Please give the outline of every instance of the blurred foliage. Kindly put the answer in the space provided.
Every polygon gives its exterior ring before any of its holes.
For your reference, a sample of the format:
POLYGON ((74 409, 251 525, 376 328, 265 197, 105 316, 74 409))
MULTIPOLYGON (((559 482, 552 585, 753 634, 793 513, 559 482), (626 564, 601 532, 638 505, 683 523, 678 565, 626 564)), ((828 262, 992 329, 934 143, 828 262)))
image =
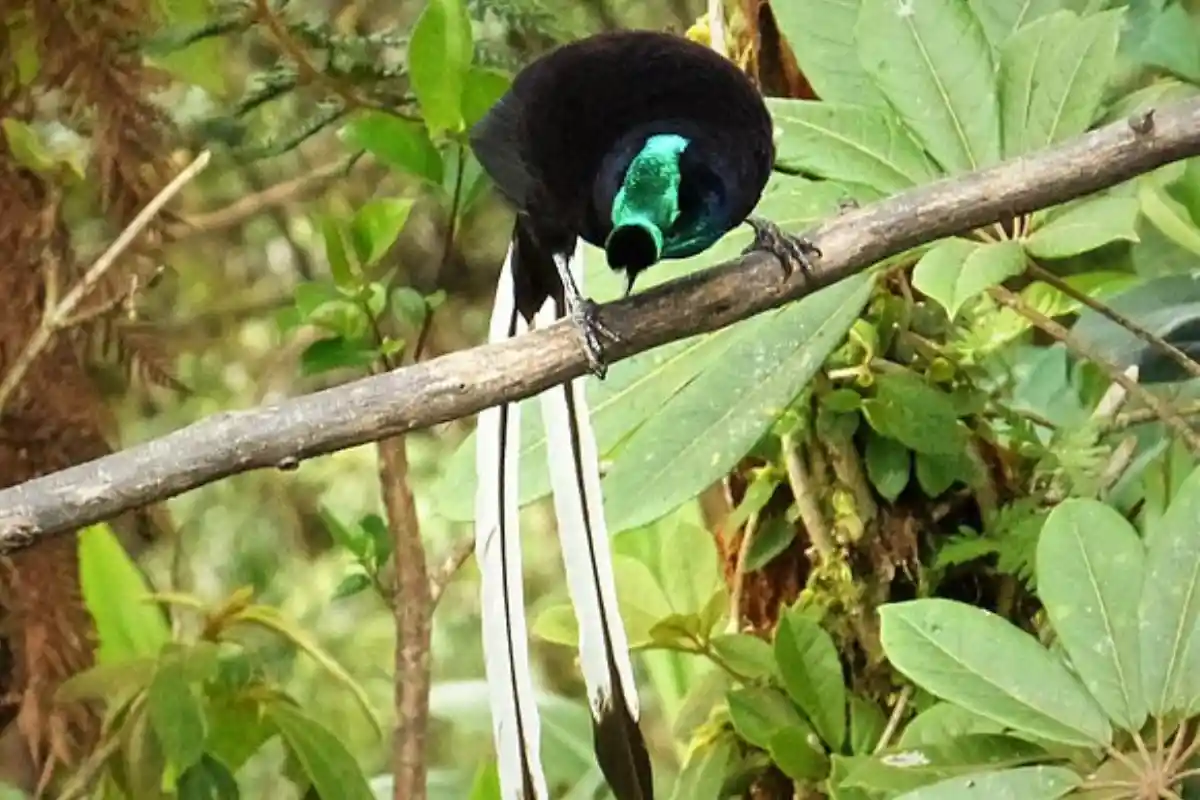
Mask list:
MULTIPOLYGON (((1200 162, 1193 158, 1080 200, 918 248, 785 308, 621 362, 588 388, 600 451, 621 608, 637 658, 644 720, 661 797, 827 797, 852 800, 978 796, 1139 798, 1138 779, 1173 787, 1195 762, 1195 617, 1196 459, 1132 396, 1114 412, 1108 378, 1035 324, 1040 315, 1067 323, 1090 354, 1122 367, 1138 365, 1149 388, 1194 413, 1195 385, 1170 358, 1079 299, 1103 300, 1128 320, 1195 356, 1200 302, 1200 162)), ((318 3, 164 2, 162 28, 137 46, 172 77, 158 96, 191 147, 214 147, 217 161, 191 188, 159 284, 140 298, 141 325, 172 345, 184 397, 153 388, 113 395, 125 443, 146 440, 221 410, 266 403, 480 341, 509 222, 461 135, 505 89, 514 69, 552 45, 610 24, 688 29, 703 4, 514 0, 318 3)), ((106 796, 255 797, 388 797, 394 636, 388 566, 391 550, 373 449, 358 447, 286 471, 240 474, 168 502, 180 533, 138 559, 170 620, 146 602, 147 584, 102 525, 80 535, 81 584, 99 636, 98 663, 63 686, 62 697, 105 701, 102 743, 73 779, 103 774, 106 796)), ((1200 10, 1180 0, 775 1, 769 23, 730 2, 731 56, 764 70, 772 46, 794 59, 808 86, 771 99, 781 166, 758 210, 796 233, 852 202, 858 203, 1023 154, 1198 90, 1200 10)), ((556 798, 608 797, 592 755, 590 723, 574 658, 575 631, 549 518, 540 406, 530 400, 522 411, 526 589, 548 777, 556 798)), ((429 797, 486 800, 497 796, 479 633, 477 574, 471 561, 440 596, 433 633, 429 797)), ((407 436, 409 479, 432 565, 470 536, 474 473, 469 421, 407 436)), ((2 120, 11 157, 71 189, 86 183, 88 143, 46 115, 2 120)), ((738 229, 700 257, 661 265, 645 278, 658 283, 734 256, 749 238, 738 229)), ((588 294, 609 300, 623 288, 593 249, 587 251, 588 294)), ((36 71, 17 15, 8 22, 20 75, 36 71)))

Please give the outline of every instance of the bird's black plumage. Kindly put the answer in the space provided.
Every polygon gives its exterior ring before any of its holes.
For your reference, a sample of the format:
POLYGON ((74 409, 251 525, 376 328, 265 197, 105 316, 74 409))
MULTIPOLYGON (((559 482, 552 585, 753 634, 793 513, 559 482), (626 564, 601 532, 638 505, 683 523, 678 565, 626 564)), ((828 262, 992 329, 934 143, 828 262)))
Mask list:
MULTIPOLYGON (((785 236, 773 224, 750 216, 771 174, 775 156, 770 115, 754 83, 729 60, 707 48, 675 35, 647 31, 624 31, 597 35, 559 48, 520 71, 509 90, 470 132, 471 150, 518 213, 498 292, 512 292, 496 301, 491 336, 515 335, 519 317, 544 324, 569 312, 578 320, 594 373, 604 376, 598 333, 611 336, 575 283, 580 240, 605 249, 610 268, 625 272, 628 292, 638 273, 664 258, 682 258, 701 252, 743 221, 755 228, 755 245, 775 251, 788 271, 816 250, 806 241, 785 236)), ((616 604, 595 445, 580 381, 543 392, 543 410, 560 540, 580 633, 580 657, 592 707, 597 761, 618 800, 653 800, 651 765, 640 729, 632 666, 616 604)), ((506 449, 518 447, 507 435, 507 406, 480 423, 476 536, 486 587, 509 586, 508 562, 496 552, 516 552, 514 495, 515 466, 504 458, 506 449)), ((537 742, 526 739, 522 719, 537 719, 526 689, 496 681, 494 704, 514 719, 494 717, 498 749, 508 754, 501 777, 506 799, 538 797, 537 742)), ((508 638, 491 646, 507 670, 515 670, 513 630, 524 630, 523 610, 506 599, 501 620, 508 638)))
MULTIPOLYGON (((576 237, 603 248, 613 230, 612 207, 630 164, 651 136, 676 135, 688 141, 679 159, 679 226, 684 227, 711 202, 700 246, 676 253, 667 245, 664 257, 694 255, 745 219, 757 204, 774 164, 772 122, 763 99, 749 77, 723 56, 690 40, 670 34, 650 31, 624 31, 595 35, 552 51, 520 72, 508 92, 470 132, 471 147, 500 190, 516 208, 527 236, 549 253, 570 252, 576 237)), ((520 305, 526 316, 556 289, 557 274, 517 280, 524 292, 520 305)), ((610 267, 627 270, 629 283, 648 263, 615 264, 610 251, 610 267)))

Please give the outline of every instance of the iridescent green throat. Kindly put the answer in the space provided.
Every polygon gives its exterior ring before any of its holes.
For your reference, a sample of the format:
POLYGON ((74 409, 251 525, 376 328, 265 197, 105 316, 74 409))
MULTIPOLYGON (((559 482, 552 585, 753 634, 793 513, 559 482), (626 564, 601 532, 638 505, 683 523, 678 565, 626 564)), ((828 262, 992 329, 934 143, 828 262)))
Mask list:
POLYGON ((656 262, 662 257, 666 230, 670 230, 679 216, 680 155, 690 142, 683 137, 672 134, 660 134, 649 138, 630 164, 612 205, 611 220, 613 229, 605 245, 610 265, 615 268, 638 271, 656 262))

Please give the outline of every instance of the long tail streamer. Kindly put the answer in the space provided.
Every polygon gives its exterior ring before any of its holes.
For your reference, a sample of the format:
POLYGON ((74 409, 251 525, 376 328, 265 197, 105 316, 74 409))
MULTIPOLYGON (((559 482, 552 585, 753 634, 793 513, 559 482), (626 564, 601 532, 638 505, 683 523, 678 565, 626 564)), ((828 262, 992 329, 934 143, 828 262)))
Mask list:
MULTIPOLYGON (((627 637, 619 611, 608 533, 603 507, 597 448, 581 378, 548 390, 540 396, 559 539, 570 597, 578 620, 580 661, 593 718, 596 755, 600 766, 618 800, 652 800, 651 765, 638 723, 639 707, 627 637)), ((559 301, 551 297, 534 317, 537 328, 552 323, 566 313, 559 301)), ((556 265, 570 270, 582 292, 583 247, 581 239, 569 263, 556 265)))
MULTIPOLYGON (((475 551, 482 578, 483 647, 502 797, 506 800, 545 800, 549 798, 539 752, 540 726, 529 664, 519 525, 518 483, 520 440, 519 405, 505 404, 481 411, 477 431, 477 477, 475 551)), ((498 282, 489 329, 489 342, 503 341, 524 332, 528 327, 516 308, 513 274, 514 247, 510 246, 498 282)))

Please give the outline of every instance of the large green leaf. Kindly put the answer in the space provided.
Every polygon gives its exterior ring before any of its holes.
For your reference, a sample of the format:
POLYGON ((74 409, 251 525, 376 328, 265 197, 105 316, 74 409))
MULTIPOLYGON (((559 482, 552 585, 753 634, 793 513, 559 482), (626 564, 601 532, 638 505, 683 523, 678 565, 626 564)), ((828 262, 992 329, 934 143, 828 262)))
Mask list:
POLYGON ((770 428, 784 408, 801 392, 830 354, 840 344, 870 297, 874 278, 862 272, 781 309, 765 313, 733 328, 723 352, 717 354, 710 365, 665 402, 619 449, 603 485, 610 527, 615 532, 643 525, 667 513, 698 494, 728 472, 770 428))
POLYGON ((1062 0, 968 0, 970 6, 979 19, 988 40, 994 49, 999 49, 1004 42, 1016 31, 1036 20, 1062 8, 1062 0))
POLYGON ((862 0, 785 0, 770 5, 782 34, 791 46, 800 67, 818 97, 830 101, 886 108, 886 100, 859 63, 854 37, 854 28, 862 0))
MULTIPOLYGON (((206 732, 205 710, 198 693, 199 687, 192 682, 184 661, 188 651, 182 650, 163 655, 147 691, 147 710, 151 724, 168 764, 169 774, 179 775, 198 762, 204 753, 206 732)), ((212 666, 215 674, 216 664, 214 659, 212 666)))
POLYGON ((1129 611, 1141 597, 1145 557, 1143 543, 1134 528, 1110 506, 1091 500, 1071 499, 1060 505, 1048 518, 1039 543, 1038 558, 1039 589, 1061 643, 1086 684, 1119 723, 1122 715, 1109 709, 1119 705, 1135 723, 1144 715, 1140 675, 1137 613, 1129 611))
POLYGON ((896 800, 1055 800, 1069 793, 1083 781, 1077 773, 1062 767, 1038 766, 994 772, 981 773, 952 779, 897 796, 896 800))
POLYGON ((892 666, 932 694, 1016 729, 1057 743, 1085 746, 1109 743, 1113 731, 1102 711, 1073 675, 1031 636, 990 612, 945 599, 925 599, 886 605, 880 609, 882 645, 892 666))
POLYGON ((886 195, 937 178, 937 168, 891 110, 799 100, 769 99, 768 103, 776 126, 780 131, 776 160, 796 169, 824 178, 866 184, 886 195))
POLYGON ((442 160, 424 125, 417 121, 409 120, 376 111, 359 111, 338 134, 349 148, 363 148, 391 167, 434 184, 440 184, 443 178, 443 167, 442 160))
POLYGON ((841 662, 832 638, 818 623, 797 609, 786 612, 776 629, 775 654, 781 677, 788 693, 813 724, 824 741, 834 750, 839 749, 845 738, 847 717, 846 690, 841 662))
POLYGON ((729 768, 736 755, 736 740, 728 734, 711 742, 698 746, 690 752, 684 764, 671 796, 672 800, 695 800, 699 798, 719 797, 721 788, 728 776, 729 768))
POLYGON ((1028 764, 1045 759, 1045 751, 1036 745, 1017 738, 991 734, 963 736, 950 741, 903 749, 892 748, 878 755, 839 758, 848 768, 842 785, 877 792, 886 792, 890 796, 897 792, 909 791, 955 777, 1028 764))
POLYGON ((341 738, 317 720, 294 705, 280 701, 267 706, 266 715, 277 727, 286 746, 299 763, 313 786, 321 797, 348 800, 374 800, 374 796, 354 757, 347 749, 341 738))
POLYGON ((1036 564, 1038 590, 1058 636, 1079 677, 1113 722, 1126 730, 1139 730, 1145 719, 1147 711, 1141 680, 1138 621, 1138 602, 1141 595, 1145 556, 1141 539, 1129 523, 1116 510, 1095 500, 1070 498, 1056 507, 1047 518, 1038 545, 1036 564))
POLYGON ((963 0, 863 0, 855 30, 860 61, 890 102, 932 155, 948 173, 968 171, 995 163, 1000 158, 1000 122, 991 51, 979 21, 963 0))
POLYGON ((1036 257, 1050 259, 1064 258, 1081 254, 1118 240, 1138 241, 1137 226, 1139 201, 1131 197, 1098 197, 1071 204, 1050 218, 1048 222, 1022 241, 1026 251, 1036 257))
POLYGON ((897 745, 902 748, 912 748, 924 745, 948 742, 971 734, 1002 733, 1005 728, 1002 724, 949 702, 938 702, 921 712, 905 726, 897 745))
POLYGON ((956 317, 963 305, 989 289, 1022 272, 1025 266, 1025 256, 1019 243, 1009 240, 982 244, 953 236, 940 242, 922 256, 914 269, 913 278, 914 286, 940 303, 951 318, 956 317))
POLYGON ((748 686, 730 691, 727 696, 730 719, 735 730, 745 741, 764 750, 769 749, 771 738, 777 731, 790 727, 807 727, 804 720, 786 695, 776 689, 748 686))
POLYGON ((433 135, 463 128, 464 90, 473 54, 471 23, 463 0, 428 0, 413 29, 407 53, 410 83, 421 107, 425 121, 433 135))
MULTIPOLYGON (((614 460, 618 446, 649 420, 666 415, 665 424, 671 424, 667 403, 706 369, 718 364, 738 337, 746 338, 746 326, 759 325, 778 312, 771 312, 727 328, 663 346, 612 365, 605 381, 588 379, 585 385, 600 458, 614 460)), ((846 191, 835 183, 786 178, 773 181, 756 211, 788 230, 799 231, 835 209, 846 191)), ((537 397, 521 402, 520 504, 524 505, 546 496, 550 492, 545 436, 537 397)), ((475 434, 470 435, 451 458, 435 491, 437 512, 453 521, 468 521, 474 518, 475 468, 475 434)), ((735 256, 750 242, 750 231, 744 226, 733 231, 706 252, 687 260, 663 262, 650 269, 638 285, 652 286, 735 256)), ((606 266, 602 251, 585 247, 585 292, 599 301, 618 296, 623 290, 623 281, 606 266)), ((637 520, 614 527, 613 494, 605 484, 610 531, 615 534, 625 527, 638 527, 637 520)), ((827 301, 805 299, 823 309, 827 301)), ((668 504, 668 510, 689 498, 683 497, 668 504)))
POLYGON ((1145 578, 1140 604, 1141 668, 1149 710, 1158 717, 1176 711, 1190 715, 1200 711, 1200 468, 1196 468, 1185 480, 1165 513, 1149 531, 1145 578))
POLYGON ((1058 12, 1042 18, 1016 33, 1001 49, 999 79, 1003 134, 1003 154, 1010 157, 1041 148, 1085 131, 1096 117, 1103 94, 1112 73, 1123 11, 1117 10, 1081 19, 1069 12, 1058 12))
POLYGON ((909 372, 887 372, 877 376, 874 396, 862 402, 864 416, 875 431, 899 442, 918 453, 937 455, 951 455, 961 451, 966 438, 957 421, 958 411, 951 396, 926 382, 923 378, 909 372))
POLYGON ((81 588, 85 603, 95 623, 99 644, 97 655, 97 663, 113 663, 134 657, 156 655, 171 639, 171 632, 165 615, 158 605, 150 601, 150 590, 144 576, 127 554, 107 524, 101 523, 81 530, 78 539, 78 553, 81 588))

